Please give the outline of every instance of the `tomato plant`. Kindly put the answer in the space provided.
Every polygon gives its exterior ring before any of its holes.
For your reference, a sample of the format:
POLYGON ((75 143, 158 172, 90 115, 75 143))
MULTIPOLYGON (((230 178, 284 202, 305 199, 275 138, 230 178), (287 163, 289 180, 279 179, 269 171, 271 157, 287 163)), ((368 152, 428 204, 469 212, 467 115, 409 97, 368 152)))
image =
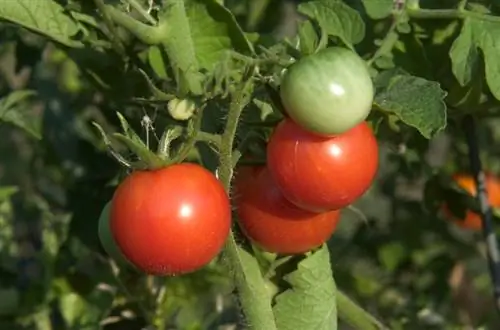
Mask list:
POLYGON ((362 195, 370 186, 376 174, 378 166, 378 145, 370 127, 364 121, 345 133, 331 137, 322 137, 304 130, 292 120, 286 119, 278 125, 270 138, 267 149, 268 167, 279 188, 290 201, 302 208, 317 212, 342 208, 350 204, 362 195))
MULTIPOLYGON (((463 225, 479 229, 478 213, 486 213, 484 190, 476 192, 482 207, 450 181, 449 171, 465 171, 483 186, 483 167, 500 174, 500 59, 498 55, 500 28, 500 2, 491 0, 354 0, 120 0, 36 0, 0 0, 0 289, 0 295, 13 303, 0 304, 0 324, 6 329, 84 328, 121 329, 206 329, 246 327, 250 330, 427 329, 499 329, 500 273, 499 250, 490 213, 483 214, 482 235, 457 230, 456 226, 441 220, 443 202, 457 219, 465 208, 463 225), (368 305, 380 321, 361 308, 368 305), (365 194, 355 207, 347 206, 365 194)), ((495 206, 495 188, 490 187, 490 203, 495 206)))
POLYGON ((279 190, 265 167, 240 169, 236 175, 235 184, 236 207, 240 227, 247 237, 257 245, 267 251, 282 254, 301 254, 318 247, 328 240, 335 230, 340 217, 340 211, 336 210, 323 213, 316 213, 304 210, 290 203, 279 190))
POLYGON ((119 185, 113 197, 111 212, 111 228, 114 238, 125 256, 138 268, 148 273, 162 275, 188 273, 199 269, 209 263, 220 251, 229 233, 231 218, 229 200, 223 188, 212 173, 196 164, 184 163, 156 170, 134 172, 119 185))
POLYGON ((355 53, 345 48, 337 47, 332 47, 320 51, 312 55, 302 58, 288 68, 284 75, 280 89, 280 93, 283 104, 289 116, 301 126, 309 131, 323 135, 333 135, 342 133, 354 127, 366 119, 371 110, 374 93, 374 87, 366 63, 355 53))
MULTIPOLYGON (((482 220, 480 215, 471 210, 466 210, 465 216, 462 218, 456 216, 452 214, 445 204, 443 208, 447 217, 457 225, 465 229, 476 231, 482 230, 482 220)), ((488 192, 488 201, 491 207, 500 207, 500 181, 497 177, 490 173, 486 174, 486 188, 488 192)), ((474 179, 470 174, 462 173, 457 173, 453 175, 453 179, 459 187, 463 189, 472 196, 476 196, 477 193, 476 186, 474 179)))

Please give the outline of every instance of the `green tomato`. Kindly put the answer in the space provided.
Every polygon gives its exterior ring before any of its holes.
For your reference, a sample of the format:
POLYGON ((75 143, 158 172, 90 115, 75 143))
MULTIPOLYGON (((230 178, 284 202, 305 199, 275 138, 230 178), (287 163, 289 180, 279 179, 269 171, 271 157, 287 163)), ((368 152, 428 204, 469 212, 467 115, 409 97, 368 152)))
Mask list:
POLYGON ((280 94, 282 102, 289 116, 298 124, 310 132, 325 136, 341 134, 365 120, 370 113, 374 96, 374 87, 366 63, 354 52, 344 48, 332 47, 320 51, 312 55, 304 57, 290 66, 285 73, 280 88, 280 94))
POLYGON ((126 265, 135 268, 132 264, 123 254, 117 245, 111 231, 110 224, 109 220, 110 220, 111 201, 104 206, 99 219, 98 230, 98 235, 101 243, 106 253, 114 260, 120 265, 126 265))
POLYGON ((169 113, 175 120, 184 121, 190 119, 194 113, 196 109, 196 104, 193 100, 189 99, 181 99, 175 98, 170 100, 168 104, 168 109, 169 113))

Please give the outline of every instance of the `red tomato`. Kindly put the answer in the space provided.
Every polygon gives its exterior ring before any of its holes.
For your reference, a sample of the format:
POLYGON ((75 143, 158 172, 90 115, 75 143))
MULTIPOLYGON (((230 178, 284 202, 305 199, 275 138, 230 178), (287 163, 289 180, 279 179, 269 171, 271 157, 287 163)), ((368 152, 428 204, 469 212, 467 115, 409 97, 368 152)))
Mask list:
POLYGON ((299 208, 287 201, 274 183, 268 170, 264 167, 238 169, 235 182, 235 199, 240 227, 245 235, 258 246, 267 251, 282 254, 299 254, 304 253, 321 245, 330 238, 336 227, 340 217, 340 210, 323 213, 313 213, 299 208))
POLYGON ((376 139, 367 123, 363 122, 342 134, 331 137, 322 137, 306 131, 289 119, 285 119, 276 128, 269 141, 267 151, 268 167, 279 188, 288 200, 300 207, 307 210, 318 212, 342 208, 350 204, 362 195, 370 186, 376 174, 378 167, 378 145, 376 139))
POLYGON ((183 163, 152 171, 142 171, 134 172, 121 183, 115 192, 112 202, 111 217, 111 229, 117 244, 127 259, 144 272, 157 275, 171 275, 187 273, 200 269, 214 258, 221 250, 230 231, 231 213, 229 198, 220 183, 211 172, 198 165, 183 163))
MULTIPOLYGON (((447 217, 453 222, 460 227, 474 231, 478 231, 482 229, 482 223, 481 216, 471 210, 467 210, 464 218, 460 219, 453 215, 446 205, 443 205, 443 209, 447 217)), ((488 194, 488 202, 491 207, 500 207, 500 180, 492 174, 486 174, 486 187, 488 194)), ((453 179, 457 184, 471 195, 476 197, 476 188, 474 179, 471 175, 462 173, 456 173, 453 177, 453 179)))

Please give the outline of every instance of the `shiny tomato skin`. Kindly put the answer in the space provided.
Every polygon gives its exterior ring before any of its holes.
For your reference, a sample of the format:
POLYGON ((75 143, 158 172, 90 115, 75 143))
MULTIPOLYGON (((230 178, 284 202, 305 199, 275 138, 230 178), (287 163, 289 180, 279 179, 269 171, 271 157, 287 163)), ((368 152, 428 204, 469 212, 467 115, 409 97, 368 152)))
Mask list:
MULTIPOLYGON (((443 209, 447 217, 458 226, 462 228, 474 231, 478 231, 482 229, 482 220, 480 215, 471 210, 466 210, 465 218, 460 219, 453 215, 446 205, 443 205, 443 209)), ((489 172, 486 176, 486 187, 488 194, 488 202, 492 208, 500 207, 500 180, 489 172)), ((472 196, 476 196, 477 193, 474 179, 471 175, 464 173, 455 173, 452 178, 457 184, 472 196)))
POLYGON ((338 47, 329 47, 311 55, 303 57, 288 67, 283 76, 280 87, 280 94, 282 102, 289 116, 303 128, 319 135, 335 135, 340 134, 352 128, 365 120, 371 111, 374 95, 374 87, 367 64, 358 54, 346 48, 338 47))
POLYGON ((267 151, 267 165, 274 180, 287 199, 301 208, 314 212, 321 212, 342 208, 352 203, 367 191, 374 179, 378 169, 378 145, 375 137, 371 129, 365 121, 350 130, 340 135, 329 137, 322 137, 306 131, 291 120, 285 118, 276 128, 269 140, 267 151))
POLYGON ((300 209, 286 200, 273 181, 268 170, 264 167, 253 167, 237 171, 234 187, 236 211, 238 218, 239 225, 242 231, 252 242, 266 251, 286 255, 301 254, 320 246, 330 238, 337 226, 340 216, 339 210, 322 213, 315 213, 300 209))
POLYGON ((116 242, 125 256, 129 260, 139 269, 146 273, 156 275, 177 275, 196 271, 210 262, 221 250, 230 231, 231 212, 229 199, 223 187, 213 174, 197 164, 182 163, 156 170, 134 172, 119 185, 113 197, 111 212, 111 229, 116 242))

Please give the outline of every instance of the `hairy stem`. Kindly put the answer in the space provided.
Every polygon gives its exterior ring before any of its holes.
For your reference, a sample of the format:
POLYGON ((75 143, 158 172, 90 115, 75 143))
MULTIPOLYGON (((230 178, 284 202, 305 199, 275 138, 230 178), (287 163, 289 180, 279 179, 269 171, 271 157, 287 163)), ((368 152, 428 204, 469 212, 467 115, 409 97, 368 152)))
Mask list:
MULTIPOLYGON (((158 44, 163 40, 165 30, 165 26, 151 26, 143 23, 133 18, 127 14, 117 9, 110 5, 105 5, 104 10, 111 21, 122 27, 128 31, 141 41, 149 45, 153 45, 158 44)), ((94 0, 97 1, 103 1, 101 0, 94 0)))
MULTIPOLYGON (((268 296, 262 276, 256 258, 246 255, 240 249, 236 242, 233 232, 231 232, 226 242, 223 254, 228 271, 232 274, 239 297, 239 301, 249 329, 256 329, 277 330, 270 299, 261 299, 268 296), (252 273, 247 276, 247 271, 252 273)), ((246 78, 233 96, 230 107, 225 129, 222 137, 220 148, 220 157, 219 178, 229 195, 230 192, 230 186, 233 170, 233 146, 238 125, 239 120, 244 107, 248 104, 253 86, 250 78, 246 78)))

